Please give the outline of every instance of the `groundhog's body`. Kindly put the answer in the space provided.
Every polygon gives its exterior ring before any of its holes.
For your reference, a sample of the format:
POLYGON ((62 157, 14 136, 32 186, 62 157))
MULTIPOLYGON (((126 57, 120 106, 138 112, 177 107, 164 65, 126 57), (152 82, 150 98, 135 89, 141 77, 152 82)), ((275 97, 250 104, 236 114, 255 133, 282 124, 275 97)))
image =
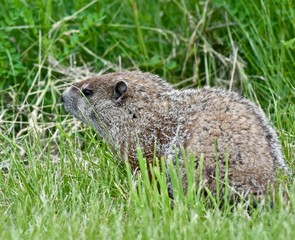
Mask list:
MULTIPOLYGON (((82 81, 69 88, 64 92, 62 97, 66 110, 83 121, 93 124, 101 136, 121 153, 134 169, 138 167, 136 152, 136 147, 138 139, 147 162, 151 162, 154 155, 154 146, 156 146, 156 153, 159 158, 163 157, 166 161, 171 155, 172 161, 175 157, 175 148, 183 147, 196 156, 195 168, 198 174, 199 158, 202 153, 204 157, 203 176, 204 182, 211 191, 215 193, 216 179, 215 181, 216 147, 218 151, 220 178, 224 182, 226 152, 228 148, 229 183, 236 191, 242 194, 251 193, 257 195, 265 194, 267 184, 274 185, 277 167, 285 168, 284 162, 275 132, 268 124, 262 111, 257 108, 247 100, 241 98, 236 93, 217 89, 206 88, 198 90, 185 90, 181 91, 175 90, 163 80, 154 75, 138 72, 121 72, 101 76, 82 81)), ((179 154, 180 163, 185 177, 183 161, 179 154)), ((184 186, 186 189, 186 181, 184 176, 184 186)))

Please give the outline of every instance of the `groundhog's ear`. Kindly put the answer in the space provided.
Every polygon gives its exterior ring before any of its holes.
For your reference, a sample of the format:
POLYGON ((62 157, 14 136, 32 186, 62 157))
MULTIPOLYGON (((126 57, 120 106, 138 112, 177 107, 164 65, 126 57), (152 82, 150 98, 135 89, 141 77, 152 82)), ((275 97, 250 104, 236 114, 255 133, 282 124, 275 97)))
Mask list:
POLYGON ((127 91, 128 87, 126 82, 124 81, 118 81, 115 85, 114 90, 113 97, 116 101, 117 100, 125 95, 127 91))

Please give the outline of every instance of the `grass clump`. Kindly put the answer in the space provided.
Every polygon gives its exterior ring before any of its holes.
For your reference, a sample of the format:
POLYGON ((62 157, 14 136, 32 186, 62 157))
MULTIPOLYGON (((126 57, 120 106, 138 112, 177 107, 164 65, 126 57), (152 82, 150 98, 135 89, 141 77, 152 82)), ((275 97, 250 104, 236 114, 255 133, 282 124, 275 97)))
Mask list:
MULTIPOLYGON (((273 208, 259 206, 248 213, 247 202, 242 202, 233 208, 230 204, 220 207, 214 196, 205 196, 200 192, 203 188, 189 178, 188 194, 184 195, 177 170, 169 166, 175 195, 174 202, 170 200, 167 190, 166 175, 158 169, 165 168, 162 161, 152 172, 152 176, 156 181, 149 181, 143 156, 139 153, 142 173, 135 174, 118 162, 94 131, 87 128, 71 117, 66 115, 59 101, 60 93, 72 82, 94 74, 125 69, 139 69, 159 74, 178 88, 195 87, 206 85, 222 87, 238 91, 262 107, 277 130, 288 166, 294 171, 295 148, 295 132, 294 31, 295 12, 292 0, 242 1, 189 1, 84 1, 13 1, 1 1, 0 18, 0 152, 1 173, 0 178, 0 239, 7 239, 154 239, 228 238, 293 239, 295 189, 293 179, 289 177, 279 177, 284 194, 279 192, 273 208), (288 202, 283 199, 287 194, 288 202)), ((188 172, 192 169, 188 160, 186 168, 188 172)))

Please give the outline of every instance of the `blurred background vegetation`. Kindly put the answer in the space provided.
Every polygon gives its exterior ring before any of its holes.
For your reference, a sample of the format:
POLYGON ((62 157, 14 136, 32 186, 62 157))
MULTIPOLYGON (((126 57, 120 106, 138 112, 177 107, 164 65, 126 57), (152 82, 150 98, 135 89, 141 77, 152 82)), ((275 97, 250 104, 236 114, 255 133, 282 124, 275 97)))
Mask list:
MULTIPOLYGON (((0 131, 12 137, 24 128, 33 110, 38 108, 42 123, 53 122, 57 119, 60 92, 66 87, 65 81, 58 81, 64 76, 48 59, 54 59, 63 66, 71 68, 82 67, 94 73, 99 73, 127 69, 138 69, 158 74, 179 88, 186 87, 199 87, 206 85, 222 87, 236 90, 262 107, 275 124, 284 143, 285 154, 291 159, 290 145, 294 149, 295 121, 294 117, 295 53, 295 19, 294 2, 290 0, 242 1, 220 0, 161 0, 139 1, 132 0, 114 1, 88 1, 84 0, 70 1, 45 0, 41 1, 2 0, 0 12, 0 112, 0 131)), ((73 74, 72 81, 77 80, 73 74)))

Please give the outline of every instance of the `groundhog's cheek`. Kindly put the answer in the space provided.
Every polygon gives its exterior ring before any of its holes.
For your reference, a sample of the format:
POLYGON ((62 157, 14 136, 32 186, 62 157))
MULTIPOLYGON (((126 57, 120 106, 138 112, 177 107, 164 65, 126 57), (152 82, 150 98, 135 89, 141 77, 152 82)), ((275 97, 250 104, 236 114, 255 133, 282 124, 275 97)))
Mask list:
POLYGON ((75 116, 79 115, 78 114, 78 111, 80 110, 78 110, 76 105, 72 99, 67 99, 69 100, 65 101, 64 106, 66 111, 71 114, 75 116))
POLYGON ((77 114, 85 115, 87 111, 87 105, 84 100, 85 99, 79 99, 75 101, 74 100, 73 105, 75 109, 76 112, 77 110, 77 114))
POLYGON ((77 100, 71 96, 65 95, 62 96, 63 102, 63 104, 66 111, 71 114, 79 118, 80 116, 80 112, 77 102, 77 100))

